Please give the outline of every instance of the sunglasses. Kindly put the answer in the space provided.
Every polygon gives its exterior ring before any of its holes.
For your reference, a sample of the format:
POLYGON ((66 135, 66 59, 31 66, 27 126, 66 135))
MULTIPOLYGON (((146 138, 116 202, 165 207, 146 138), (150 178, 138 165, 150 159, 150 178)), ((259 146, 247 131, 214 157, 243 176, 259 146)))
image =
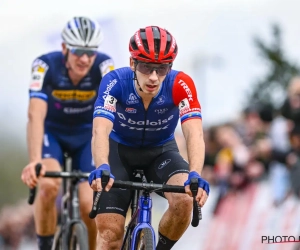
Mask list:
POLYGON ((156 71, 157 75, 162 76, 164 76, 168 74, 172 66, 172 64, 152 64, 140 62, 136 62, 136 70, 137 70, 143 74, 148 75, 152 74, 153 71, 156 71))
POLYGON ((97 50, 93 49, 84 48, 76 47, 67 46, 67 47, 71 53, 79 57, 81 57, 85 54, 89 57, 95 56, 97 54, 97 50))

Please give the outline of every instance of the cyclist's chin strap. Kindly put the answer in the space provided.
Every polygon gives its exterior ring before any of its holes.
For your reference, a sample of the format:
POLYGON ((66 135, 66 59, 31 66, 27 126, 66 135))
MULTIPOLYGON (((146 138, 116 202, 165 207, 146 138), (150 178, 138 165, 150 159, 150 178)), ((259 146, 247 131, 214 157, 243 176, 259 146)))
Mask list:
POLYGON ((135 65, 134 76, 133 80, 135 80, 136 81, 138 86, 139 86, 139 89, 142 93, 143 91, 141 87, 137 78, 136 71, 137 61, 135 61, 134 64, 135 65))
POLYGON ((66 64, 68 64, 69 49, 67 49, 67 51, 65 55, 64 56, 65 64, 67 71, 73 70, 72 69, 72 68, 66 64))

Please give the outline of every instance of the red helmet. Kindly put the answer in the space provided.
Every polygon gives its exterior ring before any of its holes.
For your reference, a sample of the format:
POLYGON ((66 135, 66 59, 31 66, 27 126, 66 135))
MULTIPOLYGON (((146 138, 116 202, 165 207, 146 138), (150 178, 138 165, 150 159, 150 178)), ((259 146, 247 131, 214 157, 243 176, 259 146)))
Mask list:
POLYGON ((129 49, 132 58, 139 61, 157 63, 171 63, 175 60, 178 50, 175 38, 166 30, 161 28, 157 26, 148 26, 148 27, 140 29, 131 37, 129 45, 129 49))

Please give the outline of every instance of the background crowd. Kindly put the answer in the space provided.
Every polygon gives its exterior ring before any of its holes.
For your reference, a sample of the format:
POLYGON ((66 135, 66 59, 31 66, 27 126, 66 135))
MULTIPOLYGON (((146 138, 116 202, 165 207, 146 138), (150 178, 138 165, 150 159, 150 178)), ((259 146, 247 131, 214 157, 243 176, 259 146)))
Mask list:
MULTIPOLYGON (((195 70, 188 72, 196 81, 200 101, 206 114, 204 132, 206 151, 205 163, 202 174, 212 186, 211 196, 204 211, 204 226, 200 223, 201 233, 197 232, 201 239, 200 245, 205 241, 212 245, 217 231, 207 227, 214 225, 222 225, 222 217, 229 200, 233 205, 241 196, 246 196, 254 185, 256 197, 264 192, 265 185, 272 191, 263 197, 262 202, 271 201, 271 205, 266 209, 259 207, 255 213, 265 215, 270 214, 275 215, 278 210, 281 216, 289 217, 297 223, 299 213, 284 214, 282 209, 293 201, 298 212, 300 192, 300 69, 297 63, 287 57, 286 49, 294 49, 293 56, 300 55, 298 44, 285 43, 279 26, 272 26, 271 42, 256 38, 253 46, 252 35, 247 33, 247 41, 256 51, 260 55, 264 66, 259 72, 268 72, 253 84, 248 74, 242 77, 248 83, 250 94, 238 92, 243 67, 231 71, 230 64, 236 66, 230 58, 237 59, 240 50, 239 46, 229 47, 226 35, 242 40, 245 34, 236 37, 234 31, 238 32, 240 27, 247 27, 247 12, 234 1, 228 1, 226 6, 219 3, 214 3, 221 8, 217 21, 213 22, 207 32, 207 37, 214 33, 226 41, 221 44, 219 40, 206 46, 194 41, 190 45, 189 37, 199 37, 195 32, 198 23, 202 25, 206 22, 196 22, 196 14, 190 14, 190 25, 186 27, 182 23, 186 20, 177 13, 177 21, 167 23, 180 39, 180 56, 184 54, 184 50, 194 53, 192 49, 211 51, 212 46, 217 51, 224 51, 225 63, 223 71, 235 77, 222 80, 221 73, 207 69, 211 62, 220 66, 220 61, 208 59, 203 53, 203 62, 196 65, 195 70), (207 111, 214 105, 216 115, 232 110, 231 117, 210 122, 213 112, 207 111), (226 88, 236 89, 237 94, 230 97, 226 93, 226 88), (239 107, 233 104, 232 99, 240 100, 243 95, 246 102, 239 102, 239 107), (220 28, 218 32, 214 32, 214 28, 220 28), (210 89, 214 83, 214 92, 210 89), (231 80, 237 77, 236 83, 231 80), (240 10, 241 17, 236 14, 240 10), (238 28, 235 23, 241 24, 238 28), (224 90, 224 95, 220 94, 224 90)), ((22 66, 25 73, 15 74, 9 71, 9 79, 15 77, 11 84, 15 99, 22 104, 11 111, 7 101, 0 107, 1 119, 0 141, 4 142, 0 152, 1 165, 0 182, 0 249, 11 250, 34 250, 35 239, 32 207, 27 204, 28 189, 21 183, 20 177, 21 169, 27 163, 26 148, 20 141, 25 141, 25 130, 20 132, 26 125, 26 109, 25 104, 27 86, 15 87, 25 76, 29 79, 31 60, 38 55, 22 49, 21 53, 28 58, 28 66, 22 66), (16 114, 22 118, 22 126, 16 122, 5 123, 5 119, 16 114), (21 92, 23 99, 16 96, 21 92)), ((279 1, 273 1, 271 8, 268 1, 259 1, 270 8, 256 7, 265 11, 262 15, 267 17, 267 13, 276 13, 279 21, 280 14, 285 15, 285 7, 277 11, 275 7, 280 5, 279 1)), ((181 154, 187 159, 184 138, 179 129, 176 136, 181 154)), ((0 52, 7 53, 7 64, 10 69, 16 69, 12 49, 0 52)), ((137 20, 130 15, 124 16, 126 25, 136 31, 137 20)), ((114 58, 118 67, 126 66, 114 54, 119 53, 120 45, 108 51, 114 58)), ((195 62, 187 62, 186 58, 190 58, 190 55, 178 59, 178 65, 189 67, 187 71, 194 66, 195 62)), ((263 226, 258 227, 256 240, 261 244, 261 236, 266 235, 263 226)), ((117 42, 106 30, 105 37, 106 44, 117 42)), ((279 228, 287 228, 290 224, 269 224, 279 228)), ((119 31, 126 39, 122 43, 127 44, 128 31, 119 31)), ((226 247, 223 241, 224 248, 217 249, 249 249, 244 247, 226 247)), ((153 20, 153 14, 148 14, 142 22, 153 20)), ((186 16, 183 6, 179 7, 171 5, 172 10, 181 9, 186 16)), ((155 209, 165 210, 165 206, 159 207, 159 203, 155 201, 155 209)), ((164 24, 166 15, 162 13, 157 13, 164 24)), ((289 11, 289 16, 296 18, 299 13, 289 11)), ((296 25, 293 19, 284 31, 296 25)), ((243 201, 247 207, 252 205, 250 199, 243 201)), ((300 229, 296 224, 294 234, 300 234, 300 229)), ((186 1, 198 10, 193 4, 201 1, 186 1)), ((294 37, 299 37, 300 31, 292 32, 294 37)), ((60 19, 63 24, 71 15, 60 19)), ((256 1, 250 1, 254 12, 256 1)), ((57 41, 51 36, 46 42, 57 41)), ((22 42, 17 39, 12 44, 17 44, 22 42)), ((238 231, 235 236, 241 241, 238 231)), ((123 11, 130 11, 128 5, 123 11)), ((264 22, 265 27, 270 27, 268 23, 264 22)), ((242 235, 243 225, 239 227, 242 235)), ((123 46, 122 50, 127 51, 127 47, 123 46)), ((141 23, 141 27, 150 23, 141 23)), ((41 43, 35 37, 35 43, 41 43)), ((0 70, 0 76, 6 72, 0 70)), ((208 246, 207 250, 216 249, 208 246)), ((287 2, 284 7, 291 6, 287 2)), ((263 19, 258 18, 258 24, 263 19)), ((22 27, 21 22, 16 27, 22 27)), ((226 238, 232 238, 229 233, 226 238)), ((43 33, 42 27, 38 32, 43 33)), ((35 46, 32 42, 30 48, 35 46)), ((40 52, 44 53, 42 46, 40 52)), ((226 212, 228 216, 235 217, 226 212)))

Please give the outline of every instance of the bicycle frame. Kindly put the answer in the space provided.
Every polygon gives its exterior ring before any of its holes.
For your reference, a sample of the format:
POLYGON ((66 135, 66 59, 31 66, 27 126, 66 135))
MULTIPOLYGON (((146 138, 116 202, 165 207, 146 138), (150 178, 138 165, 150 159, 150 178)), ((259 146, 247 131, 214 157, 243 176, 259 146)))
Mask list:
MULTIPOLYGON (((144 229, 150 229, 152 236, 152 246, 154 247, 156 243, 155 235, 153 227, 151 226, 152 212, 152 200, 149 193, 158 191, 163 192, 186 193, 184 186, 162 184, 152 183, 154 182, 147 183, 144 176, 143 171, 138 171, 140 178, 143 182, 138 182, 115 180, 113 184, 112 188, 118 188, 134 190, 133 197, 131 200, 131 204, 132 212, 130 221, 127 226, 125 235, 123 239, 123 243, 121 249, 123 250, 130 245, 130 249, 134 249, 138 240, 137 237, 140 231, 144 229), (144 192, 139 196, 141 190, 144 192)), ((198 204, 196 200, 197 191, 198 191, 198 178, 192 178, 191 181, 190 186, 193 196, 193 215, 191 223, 192 227, 197 227, 202 217, 201 207, 198 204)), ((99 192, 94 192, 93 205, 89 216, 92 220, 97 216, 97 212, 100 203, 102 191, 97 191, 99 192)), ((104 170, 101 177, 102 187, 105 187, 109 180, 110 176, 109 171, 104 170)), ((149 239, 147 237, 147 242, 149 239)))
POLYGON ((68 181, 65 179, 63 179, 63 191, 62 189, 63 194, 61 204, 61 226, 58 237, 63 231, 65 232, 62 236, 62 249, 67 249, 70 235, 70 230, 68 229, 72 228, 72 224, 77 223, 79 222, 85 226, 82 222, 80 216, 79 199, 79 195, 78 184, 79 180, 77 179, 72 180, 70 184, 68 186, 68 181))
MULTIPOLYGON (((60 228, 56 231, 52 248, 53 250, 56 246, 60 246, 62 250, 63 249, 69 249, 68 245, 72 235, 72 229, 74 224, 81 224, 86 232, 86 227, 82 220, 80 216, 79 199, 79 189, 78 185, 82 177, 83 178, 87 178, 89 173, 83 173, 79 171, 72 171, 70 172, 46 172, 44 177, 58 178, 62 178, 62 194, 63 194, 60 205, 61 205, 61 213, 60 228), (69 178, 71 180, 65 180, 69 178)), ((65 154, 63 169, 65 171, 71 170, 71 159, 65 154)), ((29 204, 33 204, 35 198, 36 188, 30 190, 28 202, 29 204)), ((37 164, 36 169, 36 175, 39 176, 41 164, 37 164)))
POLYGON ((153 240, 153 244, 157 243, 156 242, 155 237, 155 233, 153 227, 151 226, 152 218, 152 200, 148 192, 144 191, 142 195, 138 198, 139 191, 138 193, 135 189, 134 194, 131 206, 132 209, 131 218, 127 226, 125 235, 123 241, 122 245, 121 250, 125 249, 125 244, 128 237, 132 236, 132 239, 128 238, 130 239, 130 243, 131 249, 134 249, 134 247, 136 243, 137 236, 139 232, 140 231, 145 228, 149 228, 153 233, 154 237, 153 240), (138 208, 136 205, 138 201, 138 208))
POLYGON ((137 236, 140 231, 145 228, 149 228, 153 233, 153 237, 152 242, 153 240, 153 245, 156 245, 155 232, 152 226, 151 227, 152 217, 152 198, 151 198, 149 193, 145 191, 144 191, 142 195, 141 197, 140 195, 139 201, 138 208, 135 214, 135 219, 134 217, 131 219, 135 220, 136 218, 136 224, 132 233, 131 249, 135 249, 134 248, 136 244, 137 236))
MULTIPOLYGON (((130 236, 127 234, 131 234, 132 238, 130 243, 131 249, 134 249, 136 242, 138 234, 141 230, 145 228, 149 228, 153 233, 153 245, 156 245, 155 232, 152 226, 152 199, 149 192, 144 190, 140 196, 140 191, 134 189, 133 193, 133 197, 131 201, 131 218, 128 224, 125 236, 124 235, 123 243, 121 249, 124 250, 126 238, 130 236)), ((140 175, 140 178, 135 175, 135 179, 142 180, 143 184, 147 182, 144 176, 142 171, 138 171, 135 173, 140 175)))

